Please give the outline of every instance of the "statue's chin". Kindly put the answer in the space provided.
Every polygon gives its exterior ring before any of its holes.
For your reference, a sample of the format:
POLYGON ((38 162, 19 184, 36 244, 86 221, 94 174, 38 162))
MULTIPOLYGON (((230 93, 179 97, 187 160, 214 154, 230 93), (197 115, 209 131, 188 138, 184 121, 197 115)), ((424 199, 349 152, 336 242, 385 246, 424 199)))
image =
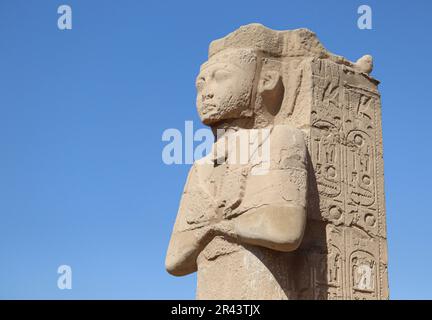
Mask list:
POLYGON ((200 115, 201 120, 203 124, 208 125, 208 126, 213 125, 221 121, 222 120, 219 115, 220 114, 207 114, 205 115, 200 115))
POLYGON ((208 126, 213 125, 220 121, 220 120, 208 118, 203 118, 205 119, 201 119, 203 124, 208 126))

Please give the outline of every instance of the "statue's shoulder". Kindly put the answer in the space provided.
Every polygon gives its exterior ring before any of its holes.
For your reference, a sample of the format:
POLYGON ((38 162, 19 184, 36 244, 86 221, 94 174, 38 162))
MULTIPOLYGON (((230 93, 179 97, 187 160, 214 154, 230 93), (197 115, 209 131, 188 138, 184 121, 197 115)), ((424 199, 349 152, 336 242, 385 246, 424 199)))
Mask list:
POLYGON ((272 129, 270 134, 271 142, 275 147, 283 148, 284 147, 295 147, 303 149, 306 151, 305 135, 302 130, 299 129, 290 125, 275 125, 272 129))
POLYGON ((306 168, 307 148, 303 131, 290 125, 277 125, 273 127, 270 136, 270 143, 272 168, 282 168, 289 167, 306 168))

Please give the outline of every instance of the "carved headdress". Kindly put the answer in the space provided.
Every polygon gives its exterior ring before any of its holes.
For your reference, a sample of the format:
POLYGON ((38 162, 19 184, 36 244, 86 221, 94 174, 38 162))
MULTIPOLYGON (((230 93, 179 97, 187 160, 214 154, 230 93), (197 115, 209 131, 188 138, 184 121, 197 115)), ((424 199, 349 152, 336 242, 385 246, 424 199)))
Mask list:
MULTIPOLYGON (((228 49, 253 49, 261 59, 262 66, 272 69, 276 69, 280 71, 285 91, 281 108, 274 121, 276 123, 284 123, 291 122, 293 117, 301 117, 301 115, 294 114, 302 111, 294 109, 304 80, 303 75, 304 68, 307 68, 309 64, 303 63, 315 59, 328 59, 338 64, 343 64, 346 68, 364 71, 367 75, 372 69, 372 57, 368 55, 361 58, 355 63, 348 60, 341 56, 335 55, 329 52, 321 43, 318 39, 315 33, 305 28, 281 31, 269 29, 261 24, 255 23, 243 26, 233 32, 222 38, 212 41, 209 48, 208 57, 210 58, 216 54, 228 49), (363 67, 364 60, 368 60, 370 65, 366 68, 363 67)), ((301 127, 301 120, 294 120, 301 127)))

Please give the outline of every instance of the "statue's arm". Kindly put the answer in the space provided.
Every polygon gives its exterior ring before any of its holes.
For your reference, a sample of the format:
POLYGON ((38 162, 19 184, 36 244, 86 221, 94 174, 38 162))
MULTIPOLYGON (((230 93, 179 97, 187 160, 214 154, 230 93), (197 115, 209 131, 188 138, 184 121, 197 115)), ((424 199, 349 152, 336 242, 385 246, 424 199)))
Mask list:
POLYGON ((205 246, 205 245, 209 240, 211 230, 208 226, 192 230, 178 231, 173 231, 168 248, 165 262, 166 270, 171 274, 177 276, 183 276, 195 272, 197 269, 196 259, 199 254, 205 246))
POLYGON ((306 202, 307 194, 307 149, 301 131, 290 127, 278 127, 271 136, 271 165, 267 173, 260 175, 249 175, 247 183, 244 202, 245 212, 232 219, 222 221, 214 227, 217 232, 237 238, 240 242, 261 246, 280 251, 292 251, 298 248, 302 240, 306 224, 307 216, 306 202))
POLYGON ((260 208, 256 209, 229 222, 232 226, 227 229, 232 232, 231 236, 238 238, 241 242, 266 247, 274 250, 286 252, 294 250, 298 248, 302 240, 306 222, 306 210, 302 207, 295 207, 271 205, 267 205, 260 208))
POLYGON ((166 269, 170 274, 178 276, 186 275, 195 272, 197 269, 196 261, 197 257, 202 250, 211 239, 211 235, 212 229, 204 223, 188 223, 187 219, 192 220, 194 215, 200 216, 204 212, 210 214, 211 209, 210 204, 205 202, 205 197, 202 196, 196 176, 195 167, 192 167, 187 180, 177 216, 172 233, 167 252, 165 262, 166 269), (197 201, 198 198, 202 201, 197 201))

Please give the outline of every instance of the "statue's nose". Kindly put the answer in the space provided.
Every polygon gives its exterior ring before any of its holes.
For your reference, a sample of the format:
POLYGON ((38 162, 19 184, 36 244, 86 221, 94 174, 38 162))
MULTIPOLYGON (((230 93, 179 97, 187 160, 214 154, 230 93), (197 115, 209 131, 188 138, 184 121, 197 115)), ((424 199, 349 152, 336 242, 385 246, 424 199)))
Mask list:
POLYGON ((212 93, 208 93, 203 95, 202 94, 202 99, 203 101, 208 99, 212 99, 214 96, 214 94, 212 93))

